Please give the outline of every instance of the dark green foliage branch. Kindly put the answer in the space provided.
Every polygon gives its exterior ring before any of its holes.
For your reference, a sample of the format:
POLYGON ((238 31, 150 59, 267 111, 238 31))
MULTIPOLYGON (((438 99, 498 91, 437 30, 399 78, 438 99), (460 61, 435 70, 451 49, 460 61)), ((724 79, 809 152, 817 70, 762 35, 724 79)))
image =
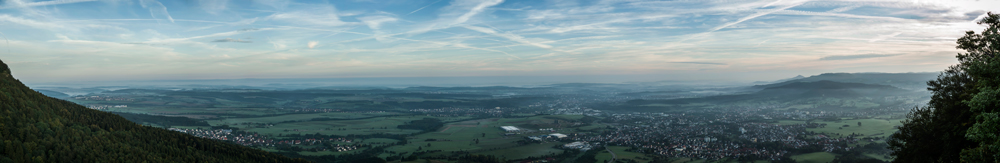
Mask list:
POLYGON ((293 159, 264 151, 229 143, 196 137, 181 133, 152 127, 142 126, 114 114, 90 109, 70 102, 45 96, 29 88, 10 76, 10 70, 0 61, 0 162, 308 162, 301 159, 293 159))
POLYGON ((997 87, 1000 83, 1000 66, 998 60, 1000 40, 997 29, 1000 25, 997 14, 990 13, 978 23, 982 25, 987 25, 987 29, 977 35, 974 31, 968 31, 965 36, 957 40, 958 48, 967 52, 956 55, 959 61, 958 65, 951 66, 939 75, 937 79, 928 82, 929 89, 933 94, 927 107, 918 108, 909 114, 897 133, 893 134, 887 143, 895 158, 894 162, 998 162, 997 126, 998 122, 996 113, 998 92, 997 87))
POLYGON ((964 102, 969 105, 975 121, 965 134, 968 139, 978 143, 976 147, 962 150, 962 162, 1000 162, 1000 117, 1000 81, 1000 47, 1000 33, 998 29, 1000 25, 1000 15, 991 13, 986 17, 977 23, 988 27, 980 35, 968 30, 965 36, 959 39, 959 49, 966 49, 968 53, 958 55, 959 59, 968 64, 967 72, 974 77, 978 93, 974 94, 972 98, 964 102))

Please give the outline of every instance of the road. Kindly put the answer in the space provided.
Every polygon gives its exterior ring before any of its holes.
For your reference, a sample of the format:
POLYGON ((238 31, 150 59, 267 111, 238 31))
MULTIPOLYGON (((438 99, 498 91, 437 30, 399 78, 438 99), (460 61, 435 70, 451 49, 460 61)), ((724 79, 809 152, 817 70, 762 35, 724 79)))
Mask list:
POLYGON ((610 163, 614 163, 617 157, 615 153, 613 153, 610 149, 606 147, 606 146, 605 144, 605 149, 612 155, 612 159, 608 162, 610 163))

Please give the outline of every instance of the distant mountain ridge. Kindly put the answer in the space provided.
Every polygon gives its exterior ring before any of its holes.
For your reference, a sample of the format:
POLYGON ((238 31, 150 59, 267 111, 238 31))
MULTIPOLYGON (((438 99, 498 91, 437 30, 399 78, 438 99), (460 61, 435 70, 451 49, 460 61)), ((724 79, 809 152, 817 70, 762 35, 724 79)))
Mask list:
POLYGON ((308 162, 302 159, 292 159, 284 156, 230 143, 196 137, 178 132, 136 124, 115 114, 89 109, 80 105, 46 96, 29 88, 10 75, 10 69, 0 60, 0 115, 0 162, 248 162, 308 162))
POLYGON ((684 105, 701 103, 722 104, 728 104, 740 102, 757 101, 780 101, 784 102, 803 101, 807 101, 818 98, 862 98, 896 96, 912 94, 916 91, 901 89, 893 86, 876 84, 854 83, 840 82, 825 80, 809 82, 809 81, 792 80, 788 82, 782 82, 778 84, 762 85, 754 86, 761 89, 755 92, 742 94, 721 95, 702 97, 659 100, 631 100, 618 108, 622 109, 639 110, 652 110, 681 107, 684 105), (673 105, 669 107, 654 107, 654 105, 673 105))
POLYGON ((781 85, 772 85, 771 87, 767 87, 764 89, 900 89, 895 87, 887 85, 872 84, 858 83, 850 83, 838 82, 827 80, 820 80, 822 81, 808 82, 800 82, 788 83, 781 85))
POLYGON ((760 89, 773 87, 795 83, 802 82, 830 81, 848 83, 858 83, 871 84, 888 85, 904 89, 913 90, 926 90, 926 82, 935 79, 939 73, 935 72, 923 72, 919 73, 827 73, 801 78, 796 77, 789 80, 782 80, 772 83, 752 86, 752 88, 756 88, 760 89))
POLYGON ((879 96, 888 96, 906 93, 910 93, 910 91, 887 85, 856 83, 845 83, 826 80, 810 82, 798 82, 772 86, 758 92, 757 94, 774 94, 773 91, 785 91, 796 92, 794 93, 787 93, 782 94, 793 98, 822 97, 856 97, 879 96))

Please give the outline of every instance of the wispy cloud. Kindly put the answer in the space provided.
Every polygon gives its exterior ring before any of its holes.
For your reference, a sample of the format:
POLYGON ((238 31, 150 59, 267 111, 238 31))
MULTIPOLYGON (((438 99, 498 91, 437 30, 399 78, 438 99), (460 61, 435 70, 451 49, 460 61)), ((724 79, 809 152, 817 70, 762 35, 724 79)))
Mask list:
POLYGON ((826 56, 819 59, 820 60, 824 61, 835 60, 852 60, 861 59, 874 58, 887 57, 896 56, 900 54, 859 54, 857 55, 838 55, 826 56))
POLYGON ((3 15, 0 15, 0 21, 8 22, 36 28, 55 30, 60 29, 64 29, 67 27, 65 25, 54 23, 37 21, 32 19, 27 19, 20 17, 13 16, 5 14, 1 14, 3 15))
POLYGON ((895 33, 884 35, 880 35, 876 37, 869 40, 867 41, 869 42, 873 42, 885 40, 890 38, 895 37, 903 33, 904 32, 893 32, 895 33))
MULTIPOLYGON (((755 13, 739 19, 736 21, 724 24, 713 28, 708 31, 708 32, 712 32, 717 31, 748 20, 773 13, 795 7, 804 3, 806 2, 797 2, 779 8, 755 13)), ((770 4, 769 5, 765 5, 765 7, 769 6, 770 4)))
MULTIPOLYGON (((455 25, 467 22, 471 17, 476 15, 484 11, 487 8, 501 3, 505 0, 482 0, 481 2, 477 3, 467 12, 456 18, 450 25, 455 25)), ((473 2, 475 1, 471 1, 469 2, 473 2)))
POLYGON ((316 47, 319 43, 316 41, 310 41, 307 43, 307 47, 311 49, 316 47))
POLYGON ((441 10, 445 10, 437 17, 439 17, 435 22, 424 27, 408 32, 408 34, 419 34, 434 30, 443 29, 454 27, 469 21, 472 17, 486 10, 486 8, 497 5, 503 2, 503 0, 458 0, 452 1, 451 5, 445 7, 441 10))
POLYGON ((246 43, 252 43, 252 41, 238 39, 226 38, 224 39, 219 39, 211 41, 213 42, 229 42, 246 43))
POLYGON ((479 32, 480 32, 496 36, 508 39, 512 41, 513 41, 530 45, 542 48, 552 48, 552 46, 540 43, 530 41, 526 38, 509 32, 505 32, 501 33, 496 31, 492 29, 482 27, 472 26, 463 26, 464 28, 479 32))
POLYGON ((787 76, 777 72, 796 74, 863 71, 937 71, 954 62, 954 41, 967 30, 983 29, 972 21, 986 12, 996 1, 953 1, 844 0, 830 1, 771 0, 710 0, 688 1, 633 0, 577 1, 430 0, 421 2, 377 3, 370 1, 319 1, 253 0, 253 4, 239 4, 225 0, 192 2, 151 0, 90 2, 85 0, 64 0, 44 1, 0 0, 0 29, 11 42, 4 61, 16 62, 20 69, 33 69, 24 73, 25 80, 69 80, 77 77, 103 80, 118 77, 124 79, 187 78, 191 76, 170 76, 165 71, 195 74, 201 78, 228 78, 250 73, 261 77, 340 77, 353 75, 390 76, 432 74, 480 75, 517 74, 539 75, 621 73, 673 74, 704 69, 694 76, 708 76, 713 73, 787 76), (57 66, 37 66, 43 63, 57 66))
POLYGON ((261 4, 272 7, 273 9, 284 10, 291 2, 291 0, 253 0, 254 3, 261 4))
POLYGON ((331 5, 320 5, 322 6, 317 6, 290 12, 276 13, 265 18, 265 19, 283 22, 285 23, 311 26, 332 27, 352 25, 359 24, 355 22, 348 22, 342 21, 336 8, 331 5))
POLYGON ((172 17, 168 12, 166 6, 165 6, 161 3, 159 1, 153 0, 140 0, 140 5, 144 8, 150 9, 149 10, 149 11, 152 17, 158 19, 164 19, 164 18, 168 20, 172 23, 174 23, 174 19, 172 17))
POLYGON ((277 28, 259 28, 261 29, 250 31, 233 31, 214 33, 205 35, 195 36, 183 38, 173 38, 157 39, 153 39, 143 42, 146 43, 156 44, 173 43, 180 43, 187 42, 191 40, 206 38, 219 37, 224 37, 231 36, 247 32, 256 32, 274 30, 277 28))
POLYGON ((227 9, 227 7, 229 0, 199 0, 201 1, 197 1, 203 10, 209 13, 216 14, 227 9))
POLYGON ((430 7, 430 6, 442 1, 443 0, 437 0, 433 2, 420 8, 419 8, 408 13, 406 14, 409 15, 415 13, 428 7, 430 7))
POLYGON ((381 15, 378 15, 374 16, 368 16, 356 18, 373 30, 375 37, 376 40, 385 42, 386 41, 391 41, 389 37, 385 36, 385 32, 381 30, 381 28, 382 24, 387 23, 398 21, 398 19, 394 17, 387 16, 381 15))
POLYGON ((58 5, 76 3, 98 1, 96 0, 53 0, 49 1, 31 2, 25 2, 18 0, 10 0, 5 3, 4 2, 4 6, 0 6, 0 9, 8 9, 18 7, 36 7, 43 6, 58 5))
POLYGON ((849 6, 847 6, 836 8, 828 11, 826 12, 835 13, 843 12, 855 9, 863 6, 861 5, 853 5, 849 6))
MULTIPOLYGON (((245 19, 238 21, 230 23, 223 23, 221 22, 217 24, 208 26, 193 28, 186 30, 187 31, 193 31, 204 30, 208 29, 221 27, 226 26, 243 26, 252 24, 256 22, 258 18, 254 17, 256 18, 249 19, 245 19)), ((239 30, 237 30, 242 32, 249 31, 257 30, 259 28, 244 28, 239 30)), ((182 20, 176 20, 179 21, 184 21, 182 20)))
POLYGON ((689 64, 694 64, 711 65, 728 65, 725 63, 709 62, 669 62, 672 63, 689 64))

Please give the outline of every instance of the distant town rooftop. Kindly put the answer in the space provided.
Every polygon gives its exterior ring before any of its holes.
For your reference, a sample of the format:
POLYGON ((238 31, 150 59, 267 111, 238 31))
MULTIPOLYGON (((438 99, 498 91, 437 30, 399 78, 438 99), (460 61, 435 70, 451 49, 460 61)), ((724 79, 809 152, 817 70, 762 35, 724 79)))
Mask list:
POLYGON ((520 129, 514 126, 501 126, 501 130, 502 129, 508 132, 519 131, 520 129))

